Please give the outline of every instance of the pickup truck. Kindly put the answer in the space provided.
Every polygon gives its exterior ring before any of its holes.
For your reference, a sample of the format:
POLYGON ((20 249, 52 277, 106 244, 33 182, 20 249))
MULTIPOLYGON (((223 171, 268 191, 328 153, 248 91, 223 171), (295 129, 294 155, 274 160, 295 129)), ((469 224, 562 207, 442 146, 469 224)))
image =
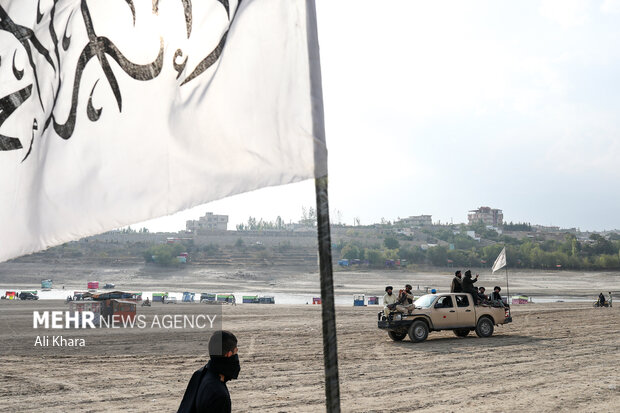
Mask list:
POLYGON ((395 341, 402 341, 408 333, 412 342, 421 342, 426 340, 430 331, 452 330, 457 337, 465 337, 473 330, 480 337, 489 337, 493 334, 494 326, 512 322, 510 307, 479 305, 474 305, 470 293, 441 293, 439 294, 428 294, 421 297, 414 302, 415 309, 410 313, 392 312, 386 317, 383 311, 378 314, 378 328, 387 331, 390 338, 395 341))

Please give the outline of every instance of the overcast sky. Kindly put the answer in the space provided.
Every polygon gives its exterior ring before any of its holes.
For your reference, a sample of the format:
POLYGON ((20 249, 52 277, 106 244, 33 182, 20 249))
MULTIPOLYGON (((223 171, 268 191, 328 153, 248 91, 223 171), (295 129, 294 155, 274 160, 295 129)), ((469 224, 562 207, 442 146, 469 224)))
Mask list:
MULTIPOLYGON (((507 2, 487 1, 423 1, 317 0, 330 178, 330 205, 332 222, 340 220, 350 226, 357 216, 363 225, 412 215, 431 214, 434 222, 466 222, 468 210, 483 206, 503 209, 505 220, 593 230, 620 229, 620 0, 555 0, 507 2)), ((186 219, 196 219, 207 211, 230 215, 229 229, 251 216, 273 221, 279 214, 286 222, 299 220, 303 206, 314 206, 314 182, 308 182, 261 190, 208 204, 170 217, 147 222, 151 231, 184 229, 186 219)))

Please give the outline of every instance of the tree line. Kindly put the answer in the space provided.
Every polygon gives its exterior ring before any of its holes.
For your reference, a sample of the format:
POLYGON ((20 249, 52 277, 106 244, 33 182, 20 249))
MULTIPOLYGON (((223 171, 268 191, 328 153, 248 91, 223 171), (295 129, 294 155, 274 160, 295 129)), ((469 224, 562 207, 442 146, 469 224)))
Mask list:
POLYGON ((365 245, 358 241, 340 242, 335 249, 340 252, 340 258, 367 260, 372 267, 379 267, 385 265, 385 260, 396 259, 406 260, 410 263, 447 267, 451 266, 465 268, 491 267, 504 246, 506 247, 507 263, 510 268, 596 270, 613 270, 620 269, 620 235, 613 236, 608 239, 598 234, 592 234, 587 241, 579 241, 574 234, 566 234, 563 241, 535 239, 520 239, 499 235, 496 244, 481 246, 479 242, 464 234, 449 232, 438 231, 433 234, 433 238, 443 240, 451 246, 438 245, 423 249, 418 246, 403 245, 396 236, 385 237, 383 244, 365 245))

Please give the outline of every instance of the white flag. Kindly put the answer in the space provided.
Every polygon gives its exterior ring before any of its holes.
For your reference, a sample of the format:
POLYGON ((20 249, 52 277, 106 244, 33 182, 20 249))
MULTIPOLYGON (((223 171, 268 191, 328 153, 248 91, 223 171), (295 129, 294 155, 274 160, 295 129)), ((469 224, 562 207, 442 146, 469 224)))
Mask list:
POLYGON ((76 1, 0 0, 0 261, 144 220, 160 217, 221 198, 267 186, 279 185, 327 175, 327 165, 314 0, 200 0, 138 1, 134 0, 76 1))
POLYGON ((507 265, 506 260, 506 251, 505 247, 504 247, 496 259, 494 263, 492 268, 492 272, 494 272, 506 266, 507 265))

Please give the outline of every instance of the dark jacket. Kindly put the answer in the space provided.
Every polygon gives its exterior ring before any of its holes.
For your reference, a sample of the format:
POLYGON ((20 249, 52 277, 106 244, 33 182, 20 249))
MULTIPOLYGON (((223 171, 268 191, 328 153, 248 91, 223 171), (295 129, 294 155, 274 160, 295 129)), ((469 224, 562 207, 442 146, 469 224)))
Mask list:
POLYGON ((475 296, 477 296, 477 290, 474 284, 477 280, 472 278, 471 276, 468 277, 467 275, 463 278, 462 283, 462 288, 463 292, 470 293, 474 295, 475 296))
POLYGON ((178 412, 179 413, 231 413, 231 399, 226 384, 220 380, 220 375, 209 369, 210 362, 205 366, 194 373, 189 382, 178 412))
POLYGON ((454 276, 453 280, 452 281, 450 293, 458 293, 463 291, 461 278, 454 276))
POLYGON ((494 291, 491 296, 491 300, 503 301, 500 293, 495 291, 494 291))

